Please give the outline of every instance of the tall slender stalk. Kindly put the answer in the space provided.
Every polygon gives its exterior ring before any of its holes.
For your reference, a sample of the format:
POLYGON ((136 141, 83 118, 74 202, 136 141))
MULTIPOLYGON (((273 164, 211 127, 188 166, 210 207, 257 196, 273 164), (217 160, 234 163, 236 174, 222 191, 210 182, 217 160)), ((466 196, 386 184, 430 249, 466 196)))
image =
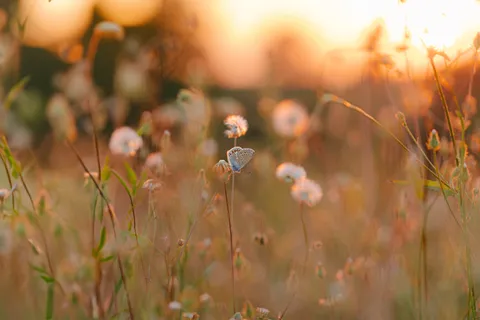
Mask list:
MULTIPOLYGON (((458 195, 462 225, 462 230, 465 246, 465 259, 468 287, 468 319, 477 319, 476 298, 474 284, 471 268, 472 261, 471 260, 471 251, 468 233, 468 214, 466 210, 465 197, 465 181, 461 176, 459 179, 459 190, 458 195)), ((448 110, 448 105, 441 84, 437 69, 433 60, 435 54, 429 53, 429 60, 433 70, 435 80, 440 96, 443 108, 448 125, 455 153, 455 162, 458 169, 464 170, 463 166, 464 164, 464 159, 460 159, 460 152, 457 148, 453 128, 448 110)), ((459 112, 460 119, 462 123, 462 141, 465 142, 465 131, 463 117, 456 98, 455 96, 455 104, 459 112)), ((471 82, 473 77, 472 75, 471 82)))
MULTIPOLYGON (((306 271, 306 266, 308 262, 309 256, 309 245, 308 234, 304 216, 305 214, 303 201, 299 206, 299 211, 304 239, 305 245, 305 252, 304 261, 302 269, 302 277, 305 275, 306 271)), ((277 319, 282 320, 286 314, 291 305, 299 291, 299 287, 297 287, 295 291, 292 295, 290 299, 284 309, 279 315, 277 319)))
POLYGON ((328 95, 330 96, 328 100, 329 101, 338 103, 345 107, 353 110, 359 113, 370 120, 380 128, 383 130, 392 138, 407 152, 413 155, 415 160, 419 163, 436 178, 440 181, 440 183, 447 187, 451 190, 454 190, 448 182, 437 174, 434 170, 426 165, 416 156, 414 152, 407 147, 393 132, 386 127, 380 122, 368 113, 361 108, 339 97, 332 95, 328 95))
POLYGON ((305 216, 304 207, 303 203, 300 203, 300 208, 299 208, 303 234, 304 238, 305 246, 305 254, 303 267, 302 272, 302 276, 305 274, 308 261, 309 257, 309 246, 308 233, 305 221, 305 216))
POLYGON ((0 158, 5 169, 9 185, 11 191, 12 205, 12 209, 14 213, 15 211, 15 197, 13 187, 12 177, 11 176, 10 171, 8 168, 7 162, 3 154, 0 153, 0 158))
POLYGON ((429 54, 429 59, 432 69, 434 73, 435 82, 441 99, 441 102, 445 116, 448 125, 450 136, 452 141, 455 154, 455 159, 457 167, 459 163, 459 160, 457 156, 458 151, 457 148, 455 135, 454 131, 448 108, 448 104, 440 81, 438 72, 434 62, 434 58, 432 54, 429 54))
MULTIPOLYGON (((100 195, 107 204, 107 209, 109 213, 110 218, 115 239, 117 238, 117 234, 115 220, 115 216, 110 206, 107 198, 102 189, 89 170, 80 155, 76 149, 71 143, 70 141, 66 140, 66 142, 69 147, 73 152, 86 173, 87 173, 97 189, 100 195)), ((117 262, 123 284, 125 290, 130 318, 132 320, 134 320, 134 315, 130 297, 129 292, 127 286, 126 279, 120 254, 117 252, 117 262)))
MULTIPOLYGON (((232 173, 232 178, 231 195, 231 204, 230 206, 232 218, 231 216, 232 221, 234 219, 233 215, 234 211, 234 204, 235 186, 235 175, 236 174, 232 173)), ((237 139, 235 136, 234 141, 234 147, 238 146, 237 145, 237 139)))
POLYGON ((233 237, 232 224, 229 204, 228 197, 227 189, 227 185, 225 181, 224 182, 224 190, 227 212, 229 231, 230 252, 231 268, 231 282, 232 298, 233 314, 237 313, 236 312, 235 299, 235 284, 234 263, 234 256, 233 237))

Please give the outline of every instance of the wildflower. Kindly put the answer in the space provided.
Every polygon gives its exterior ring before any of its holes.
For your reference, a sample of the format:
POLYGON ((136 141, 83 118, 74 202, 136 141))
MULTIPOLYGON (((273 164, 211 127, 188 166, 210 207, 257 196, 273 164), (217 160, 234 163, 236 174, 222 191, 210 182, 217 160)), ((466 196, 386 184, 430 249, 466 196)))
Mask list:
POLYGON ((124 30, 121 26, 116 23, 108 21, 102 21, 104 22, 97 23, 94 29, 94 35, 99 37, 108 38, 119 40, 122 40, 124 37, 124 30))
POLYGON ((187 313, 183 313, 183 318, 188 319, 196 320, 201 318, 200 317, 198 314, 198 313, 195 312, 191 313, 193 312, 189 312, 187 313))
POLYGON ((291 194, 294 199, 298 202, 307 204, 309 206, 313 206, 317 204, 323 197, 323 193, 321 187, 315 182, 311 180, 306 178, 301 179, 297 180, 291 189, 291 194))
POLYGON ((183 247, 185 245, 186 241, 184 239, 180 239, 177 241, 177 245, 180 247, 183 247))
POLYGON ((222 159, 217 162, 218 163, 214 165, 213 170, 218 174, 216 175, 222 176, 230 172, 231 169, 230 166, 227 161, 226 161, 222 159))
POLYGON ((9 189, 1 188, 0 191, 0 203, 2 203, 10 196, 11 192, 9 189))
POLYGON ((110 139, 109 146, 110 149, 113 154, 118 154, 130 156, 134 156, 139 149, 143 146, 143 142, 142 138, 138 135, 136 131, 129 127, 124 126, 119 128, 114 131, 110 139))
POLYGON ((177 311, 182 309, 182 304, 180 302, 176 301, 173 301, 169 303, 168 308, 173 311, 177 311))
POLYGON ((150 192, 153 192, 161 188, 162 186, 161 182, 157 182, 156 180, 152 179, 148 179, 143 183, 142 188, 146 189, 150 192))
POLYGON ((257 317, 260 319, 264 319, 267 318, 270 312, 269 310, 265 308, 257 307, 256 310, 257 317))
POLYGON ((430 133, 427 142, 427 149, 430 150, 434 151, 436 152, 440 150, 440 139, 438 134, 436 130, 434 128, 430 133))
POLYGON ((237 138, 242 136, 245 135, 248 129, 248 123, 246 119, 239 115, 230 115, 224 120, 224 124, 227 126, 227 130, 225 130, 225 135, 229 138, 237 138))
POLYGON ((201 303, 207 303, 211 300, 211 296, 207 293, 202 293, 204 294, 200 295, 199 299, 201 303))
POLYGON ((163 160, 162 154, 160 152, 156 152, 150 154, 145 161, 145 168, 150 171, 153 175, 158 176, 162 175, 166 173, 166 166, 163 160))
POLYGON ((298 180, 299 179, 306 178, 306 172, 304 168, 302 167, 289 162, 286 162, 279 165, 276 170, 276 175, 278 179, 283 180, 288 183, 294 182, 298 180))
POLYGON ((309 117, 307 112, 303 106, 292 100, 283 100, 276 106, 274 110, 272 115, 273 125, 275 132, 281 136, 286 137, 296 137, 300 136, 306 132, 309 126, 309 117))

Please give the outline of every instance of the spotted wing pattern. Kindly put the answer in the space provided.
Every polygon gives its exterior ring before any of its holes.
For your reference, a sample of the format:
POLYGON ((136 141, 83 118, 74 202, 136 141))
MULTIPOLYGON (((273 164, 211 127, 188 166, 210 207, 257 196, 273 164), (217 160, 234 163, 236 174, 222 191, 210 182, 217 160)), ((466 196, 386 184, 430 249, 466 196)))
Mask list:
POLYGON ((229 163, 231 168, 233 172, 238 173, 240 173, 241 169, 252 159, 255 152, 253 149, 249 148, 234 147, 228 151, 227 154, 228 163, 229 163))

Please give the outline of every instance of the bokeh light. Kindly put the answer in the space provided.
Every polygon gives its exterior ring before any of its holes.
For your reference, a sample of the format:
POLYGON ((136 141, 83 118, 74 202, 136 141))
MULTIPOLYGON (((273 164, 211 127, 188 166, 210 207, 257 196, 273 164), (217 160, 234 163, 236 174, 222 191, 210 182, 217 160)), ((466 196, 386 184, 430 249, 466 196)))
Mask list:
POLYGON ((207 27, 201 34, 213 73, 217 79, 231 86, 256 85, 264 81, 268 67, 268 54, 276 35, 289 29, 308 43, 295 68, 306 65, 316 69, 319 61, 326 59, 332 72, 322 70, 327 79, 342 83, 355 82, 358 66, 362 65, 364 58, 359 50, 369 29, 374 24, 380 21, 384 27, 385 34, 382 40, 381 50, 385 53, 396 55, 395 48, 403 41, 406 28, 411 35, 409 56, 418 71, 425 72, 423 66, 426 62, 424 43, 429 46, 434 46, 450 55, 455 55, 459 50, 468 48, 480 26, 480 22, 477 18, 480 13, 480 5, 475 0, 451 1, 445 0, 437 1, 429 0, 405 1, 391 0, 387 1, 379 0, 358 1, 352 0, 331 1, 303 0, 296 1, 276 0, 254 1, 218 0, 200 12, 207 27), (337 51, 337 57, 343 55, 343 63, 332 64, 332 51, 337 51))
MULTIPOLYGON (((26 0, 21 0, 19 3, 19 14, 18 18, 20 22, 25 25, 23 37, 23 42, 28 45, 39 47, 48 47, 60 44, 82 36, 90 24, 93 13, 93 0, 72 0, 50 1, 26 0)), ((16 21, 13 20, 15 28, 17 26, 16 21)))
POLYGON ((113 21, 124 26, 134 26, 144 24, 155 18, 162 6, 162 0, 97 0, 97 6, 101 15, 106 19, 113 21))

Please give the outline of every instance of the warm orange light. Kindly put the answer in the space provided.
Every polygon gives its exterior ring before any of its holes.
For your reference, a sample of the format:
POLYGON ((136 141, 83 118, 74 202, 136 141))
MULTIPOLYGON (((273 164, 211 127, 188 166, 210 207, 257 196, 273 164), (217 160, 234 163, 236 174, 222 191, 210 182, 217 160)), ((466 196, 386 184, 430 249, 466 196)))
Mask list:
POLYGON ((92 0, 68 0, 52 1, 26 0, 19 0, 19 13, 18 17, 21 24, 25 23, 24 36, 23 40, 27 45, 43 47, 48 47, 66 42, 82 36, 90 23, 93 13, 93 7, 92 0))
MULTIPOLYGON (((311 45, 305 47, 311 50, 300 57, 298 64, 313 66, 320 61, 332 64, 323 72, 330 73, 330 78, 346 83, 350 74, 354 78, 358 73, 354 65, 360 65, 364 56, 359 50, 366 31, 375 21, 382 20, 385 27, 385 36, 381 47, 384 53, 396 55, 395 49, 402 41, 407 27, 411 35, 411 49, 409 58, 418 71, 424 72, 426 52, 423 44, 443 50, 452 57, 461 49, 467 49, 471 44, 474 36, 480 29, 480 3, 475 0, 362 0, 294 0, 211 0, 211 5, 204 9, 202 16, 208 27, 200 33, 212 68, 217 78, 233 86, 264 80, 269 67, 267 56, 271 42, 279 31, 291 28, 304 38, 310 39, 311 45), (338 49, 345 50, 343 63, 337 62, 331 52, 338 49)), ((403 59, 399 62, 399 68, 404 61, 403 56, 396 54, 403 59)))
POLYGON ((154 18, 158 13, 162 4, 162 0, 97 0, 97 5, 101 14, 105 19, 113 21, 124 26, 131 26, 140 25, 148 22, 154 18))

